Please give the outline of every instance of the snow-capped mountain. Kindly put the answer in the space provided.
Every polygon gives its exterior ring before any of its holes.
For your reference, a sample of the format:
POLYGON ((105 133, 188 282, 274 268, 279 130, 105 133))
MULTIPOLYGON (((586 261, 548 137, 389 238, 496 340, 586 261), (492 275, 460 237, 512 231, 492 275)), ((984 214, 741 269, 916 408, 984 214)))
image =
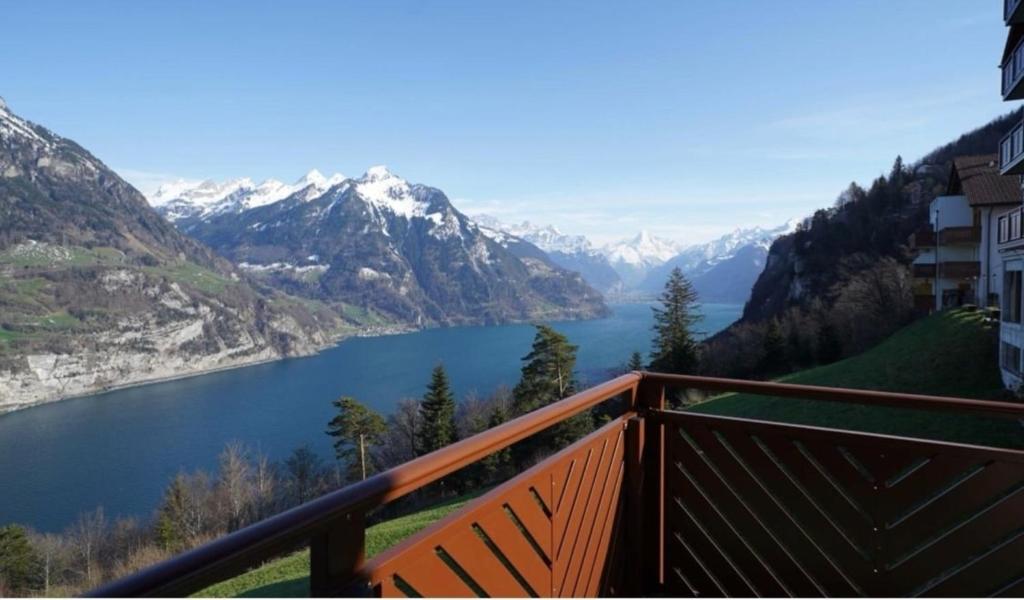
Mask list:
POLYGON ((650 270, 660 265, 677 254, 681 247, 674 241, 659 238, 646 231, 641 231, 635 237, 606 245, 599 249, 618 274, 627 289, 633 288, 642 281, 650 270))
POLYGON ((491 323, 520 320, 595 316, 606 311, 601 298, 579 275, 558 267, 540 250, 523 240, 517 253, 493 239, 478 224, 458 211, 439 189, 410 183, 381 166, 371 168, 359 179, 343 179, 321 192, 313 183, 280 200, 255 206, 209 212, 176 224, 270 284, 311 298, 369 309, 397 321, 419 325, 434 324, 491 323))
POLYGON ((703 301, 739 303, 746 302, 750 289, 764 267, 769 248, 775 239, 795 230, 798 221, 794 220, 773 228, 754 227, 736 230, 712 241, 687 247, 678 254, 656 267, 651 269, 637 287, 642 292, 655 293, 661 290, 671 270, 677 267, 692 281, 703 301))
POLYGON ((686 274, 695 275, 706 271, 715 265, 731 258, 742 248, 753 245, 767 251, 773 241, 779 237, 795 230, 798 221, 792 220, 773 228, 764 228, 757 226, 750 228, 739 228, 728 234, 706 243, 689 246, 667 261, 666 268, 670 270, 678 265, 686 274))
POLYGON ((585 236, 565 234, 552 225, 540 226, 525 220, 518 224, 508 224, 488 215, 476 215, 472 218, 479 224, 483 233, 514 252, 523 252, 519 248, 519 240, 523 240, 544 251, 553 262, 566 269, 580 273, 590 285, 604 292, 615 290, 621 286, 621 280, 604 255, 585 236))
POLYGON ((303 190, 306 200, 319 195, 331 187, 345 180, 344 176, 337 173, 328 178, 314 168, 290 185, 271 178, 256 185, 250 178, 241 178, 220 182, 209 180, 197 182, 179 180, 161 185, 148 199, 149 203, 166 218, 175 223, 207 218, 226 212, 238 212, 274 203, 303 190))

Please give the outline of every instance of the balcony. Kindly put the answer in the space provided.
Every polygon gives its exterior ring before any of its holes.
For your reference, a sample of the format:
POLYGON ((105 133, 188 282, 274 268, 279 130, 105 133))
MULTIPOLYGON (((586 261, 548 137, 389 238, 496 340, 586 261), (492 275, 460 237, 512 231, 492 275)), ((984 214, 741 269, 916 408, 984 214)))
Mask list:
POLYGON ((1021 37, 1015 44, 1012 51, 1007 55, 1002 66, 1002 94, 1004 100, 1018 100, 1024 98, 1024 85, 1022 85, 1022 79, 1024 79, 1024 37, 1021 37))
POLYGON ((912 264, 912 277, 922 279, 931 279, 935 277, 936 271, 936 265, 933 263, 929 264, 912 264))
POLYGON ((310 591, 317 596, 840 596, 979 596, 991 593, 1021 594, 1020 545, 1024 521, 1024 452, 986 447, 673 410, 665 399, 684 389, 971 414, 1014 420, 1024 417, 1021 404, 685 376, 630 373, 234 533, 93 591, 91 596, 184 596, 304 545, 310 547, 310 591), (363 561, 365 515, 371 510, 450 475, 454 471, 611 399, 620 399, 625 412, 607 424, 370 561, 363 561))
POLYGON ((1024 122, 1017 124, 1008 134, 1004 136, 1000 142, 1000 170, 1002 175, 1017 175, 1024 174, 1024 122))
POLYGON ((939 263, 939 277, 945 279, 966 279, 979 276, 980 272, 980 263, 977 261, 950 261, 939 263))
POLYGON ((1024 2, 1021 0, 1004 0, 1004 22, 1007 26, 1015 24, 1020 24, 1024 23, 1024 9, 1022 9, 1024 2))
POLYGON ((1022 244, 1022 232, 1022 208, 1019 207, 1002 214, 997 217, 997 247, 1001 249, 1022 244))
POLYGON ((927 229, 923 229, 910 235, 908 239, 908 244, 911 250, 916 250, 924 248, 933 248, 936 244, 936 237, 934 231, 927 229))
POLYGON ((976 245, 980 243, 981 235, 980 227, 965 226, 963 227, 953 227, 943 228, 938 235, 938 239, 940 246, 964 245, 976 245))

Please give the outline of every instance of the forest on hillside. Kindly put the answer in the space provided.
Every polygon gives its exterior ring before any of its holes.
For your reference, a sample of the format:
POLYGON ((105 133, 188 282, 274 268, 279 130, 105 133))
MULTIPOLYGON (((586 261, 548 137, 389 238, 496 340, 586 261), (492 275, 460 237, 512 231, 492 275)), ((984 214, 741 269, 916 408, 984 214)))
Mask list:
POLYGON ((928 224, 928 204, 946 190, 954 157, 995 153, 1001 138, 1020 120, 1024 111, 1017 109, 933 151, 911 165, 898 156, 890 169, 865 187, 855 182, 842 192, 831 207, 820 209, 802 222, 794 233, 778 238, 771 247, 766 266, 752 290, 741 320, 704 342, 700 370, 707 375, 765 378, 835 361, 864 351, 915 318, 909 265, 913 258, 907 247, 907 237, 928 224))

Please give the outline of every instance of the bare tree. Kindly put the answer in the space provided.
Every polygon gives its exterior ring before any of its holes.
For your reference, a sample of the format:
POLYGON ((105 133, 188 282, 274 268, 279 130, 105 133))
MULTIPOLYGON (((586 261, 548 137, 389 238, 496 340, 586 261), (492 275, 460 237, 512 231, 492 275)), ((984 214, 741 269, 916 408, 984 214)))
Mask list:
POLYGON ((217 496, 220 501, 226 528, 230 532, 242 526, 246 518, 246 513, 251 505, 253 496, 252 473, 248 451, 242 443, 237 441, 233 441, 228 443, 219 458, 219 470, 217 484, 217 496))
POLYGON ((98 583, 100 574, 97 562, 101 546, 107 533, 108 524, 101 506, 94 511, 82 514, 72 527, 70 537, 76 557, 77 570, 84 579, 85 584, 90 587, 98 583))

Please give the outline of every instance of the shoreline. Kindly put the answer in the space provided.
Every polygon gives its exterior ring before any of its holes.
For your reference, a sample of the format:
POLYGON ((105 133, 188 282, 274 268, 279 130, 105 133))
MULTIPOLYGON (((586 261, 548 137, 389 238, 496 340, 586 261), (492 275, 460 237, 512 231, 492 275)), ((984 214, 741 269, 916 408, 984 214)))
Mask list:
POLYGON ((537 319, 510 320, 502 323, 487 323, 483 322, 442 325, 434 324, 418 327, 407 325, 402 325, 375 327, 338 334, 328 342, 318 346, 308 352, 242 362, 235 364, 184 372, 98 388, 86 392, 57 397, 37 402, 7 406, 0 405, 0 418, 13 413, 70 400, 101 395, 121 390, 168 382, 271 363, 293 358, 298 359, 315 356, 328 349, 334 348, 346 340, 357 338, 384 337, 424 331, 439 328, 466 327, 479 327, 561 321, 585 321, 606 318, 606 314, 586 316, 562 316, 537 319))
POLYGON ((175 374, 144 379, 127 383, 105 386, 86 392, 56 397, 47 400, 11 406, 0 405, 0 418, 13 413, 38 407, 70 400, 94 396, 100 396, 110 392, 185 379, 281 361, 294 358, 299 359, 318 355, 325 350, 335 347, 348 339, 370 337, 383 337, 418 331, 423 329, 399 327, 391 328, 369 329, 351 333, 338 334, 330 342, 322 344, 307 352, 283 356, 246 361, 219 367, 192 370, 175 374))

